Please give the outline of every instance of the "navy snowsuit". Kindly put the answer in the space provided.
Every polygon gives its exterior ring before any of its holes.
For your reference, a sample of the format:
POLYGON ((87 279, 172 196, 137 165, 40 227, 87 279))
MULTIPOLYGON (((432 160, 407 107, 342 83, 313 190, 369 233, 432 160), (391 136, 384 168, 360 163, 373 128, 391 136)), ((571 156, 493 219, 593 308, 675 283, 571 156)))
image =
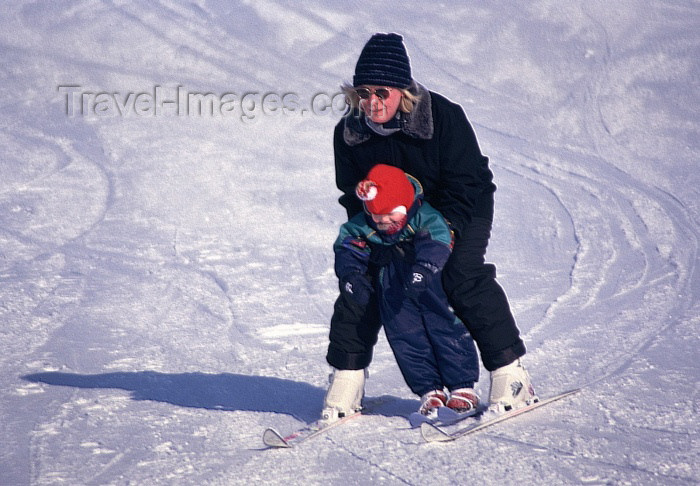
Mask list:
POLYGON ((367 275, 372 282, 379 308, 379 314, 388 340, 404 378, 412 391, 419 396, 435 389, 471 387, 478 381, 479 369, 476 347, 467 329, 450 310, 441 281, 441 270, 450 255, 452 239, 451 231, 441 214, 422 199, 421 189, 417 181, 412 181, 418 195, 408 214, 408 224, 399 232, 392 235, 379 232, 368 213, 360 213, 344 224, 334 245, 336 273, 341 282, 345 276, 356 272, 367 275), (415 298, 409 298, 406 293, 406 283, 415 262, 438 271, 429 280, 428 287, 415 298))

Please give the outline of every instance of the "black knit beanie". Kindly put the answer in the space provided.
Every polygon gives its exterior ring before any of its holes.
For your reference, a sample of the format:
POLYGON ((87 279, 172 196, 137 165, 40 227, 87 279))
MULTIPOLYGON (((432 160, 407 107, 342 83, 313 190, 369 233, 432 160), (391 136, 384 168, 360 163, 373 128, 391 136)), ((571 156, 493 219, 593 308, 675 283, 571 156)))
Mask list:
POLYGON ((352 84, 356 87, 362 85, 373 85, 406 88, 411 84, 411 72, 410 61, 401 35, 394 33, 377 33, 371 37, 364 47, 357 62, 352 84))

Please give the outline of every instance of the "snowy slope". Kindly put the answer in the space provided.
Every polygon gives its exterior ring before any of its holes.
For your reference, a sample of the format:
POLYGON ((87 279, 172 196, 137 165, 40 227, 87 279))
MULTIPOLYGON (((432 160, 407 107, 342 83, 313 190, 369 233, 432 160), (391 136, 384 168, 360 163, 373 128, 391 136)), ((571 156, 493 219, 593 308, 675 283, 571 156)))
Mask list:
MULTIPOLYGON (((320 2, 7 1, 0 3, 0 359, 0 484, 433 484, 697 484, 700 480, 698 327, 700 323, 698 240, 700 236, 699 47, 700 5, 691 0, 467 2, 401 7, 358 1, 336 6, 320 2), (337 289, 330 246, 344 217, 334 189, 331 132, 340 115, 325 104, 350 77, 362 45, 376 30, 404 33, 417 80, 464 105, 497 177, 497 216, 489 257, 510 297, 529 350, 526 362, 541 396, 586 384, 579 395, 455 444, 426 445, 403 418, 419 404, 404 384, 384 339, 378 345, 366 394, 386 399, 380 413, 360 419, 296 450, 262 451, 261 434, 267 425, 288 431, 318 416, 329 370, 324 360, 329 319, 337 289)), ((487 373, 478 387, 487 396, 487 373)))

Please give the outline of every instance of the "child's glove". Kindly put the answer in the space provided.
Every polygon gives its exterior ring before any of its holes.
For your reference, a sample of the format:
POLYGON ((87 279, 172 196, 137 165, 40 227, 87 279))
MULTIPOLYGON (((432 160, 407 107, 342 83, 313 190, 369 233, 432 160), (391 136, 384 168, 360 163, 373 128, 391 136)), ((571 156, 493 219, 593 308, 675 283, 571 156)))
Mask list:
POLYGON ((406 282, 406 292, 407 296, 414 299, 419 297, 419 295, 427 289, 433 276, 433 272, 424 266, 419 264, 414 264, 411 269, 406 282))
POLYGON ((340 280, 340 292, 362 307, 365 307, 369 302, 371 294, 373 290, 369 280, 366 276, 358 272, 354 272, 347 275, 340 280))

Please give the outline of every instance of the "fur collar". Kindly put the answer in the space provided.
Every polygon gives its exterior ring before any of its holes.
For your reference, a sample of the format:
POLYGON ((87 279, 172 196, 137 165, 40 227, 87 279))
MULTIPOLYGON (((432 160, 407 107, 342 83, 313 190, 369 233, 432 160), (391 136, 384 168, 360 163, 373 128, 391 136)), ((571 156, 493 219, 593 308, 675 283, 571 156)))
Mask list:
MULTIPOLYGON (((422 85, 413 80, 408 90, 420 97, 418 102, 411 113, 401 113, 401 126, 400 130, 404 133, 414 138, 428 140, 432 138, 434 131, 431 96, 429 91, 422 85)), ((364 123, 364 115, 360 114, 358 110, 355 110, 346 114, 343 135, 344 141, 351 146, 357 145, 369 139, 374 132, 364 123)))

